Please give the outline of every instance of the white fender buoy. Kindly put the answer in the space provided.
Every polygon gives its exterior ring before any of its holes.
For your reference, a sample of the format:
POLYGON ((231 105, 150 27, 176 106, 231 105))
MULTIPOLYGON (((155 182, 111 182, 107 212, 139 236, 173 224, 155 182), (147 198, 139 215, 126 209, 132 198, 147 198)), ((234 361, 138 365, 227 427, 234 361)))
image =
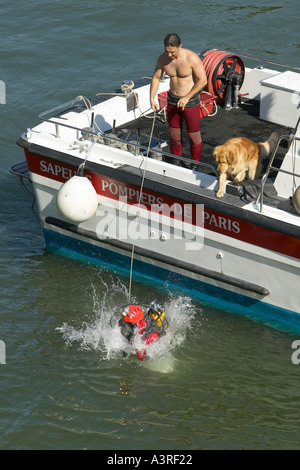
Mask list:
POLYGON ((293 198, 293 205, 299 215, 300 213, 300 187, 299 185, 294 193, 293 198))
POLYGON ((95 214, 98 206, 98 199, 97 194, 90 180, 85 176, 75 175, 62 185, 58 192, 57 199, 57 207, 61 215, 67 220, 71 222, 78 223, 88 220, 95 214))

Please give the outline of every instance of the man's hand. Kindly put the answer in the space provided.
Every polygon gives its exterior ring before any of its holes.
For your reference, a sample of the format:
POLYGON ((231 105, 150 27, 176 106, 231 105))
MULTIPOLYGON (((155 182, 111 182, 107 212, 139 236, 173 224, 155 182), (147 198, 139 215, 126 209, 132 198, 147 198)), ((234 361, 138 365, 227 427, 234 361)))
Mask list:
POLYGON ((157 111, 159 108, 159 106, 157 102, 153 99, 153 101, 151 98, 151 107, 153 111, 157 111))
POLYGON ((155 99, 156 97, 157 92, 159 88, 160 79, 162 75, 163 71, 162 65, 160 63, 159 59, 158 59, 154 73, 151 81, 150 90, 150 104, 153 111, 155 111, 159 110, 159 106, 155 99))
POLYGON ((180 109, 184 110, 185 107, 189 100, 189 98, 183 97, 177 102, 177 107, 180 109))

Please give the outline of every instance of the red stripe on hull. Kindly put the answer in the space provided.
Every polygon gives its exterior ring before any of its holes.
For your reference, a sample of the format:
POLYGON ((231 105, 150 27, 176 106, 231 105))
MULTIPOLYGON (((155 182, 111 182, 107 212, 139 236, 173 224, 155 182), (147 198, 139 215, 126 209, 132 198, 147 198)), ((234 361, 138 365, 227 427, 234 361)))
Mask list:
MULTIPOLYGON (((206 208, 200 213, 196 211, 196 207, 187 202, 180 200, 174 200, 173 198, 147 190, 143 190, 141 201, 142 205, 149 210, 155 211, 174 218, 182 219, 186 222, 194 225, 203 226, 207 230, 219 233, 241 241, 277 252, 300 260, 300 239, 276 231, 256 224, 226 215, 217 212, 206 208)), ((127 203, 133 205, 138 203, 139 199, 139 188, 131 185, 90 172, 85 173, 91 180, 98 194, 116 200, 120 200, 120 198, 126 198, 127 203)), ((49 158, 37 155, 25 150, 28 167, 31 172, 64 183, 71 177, 76 174, 76 169, 70 165, 60 163, 49 158)))

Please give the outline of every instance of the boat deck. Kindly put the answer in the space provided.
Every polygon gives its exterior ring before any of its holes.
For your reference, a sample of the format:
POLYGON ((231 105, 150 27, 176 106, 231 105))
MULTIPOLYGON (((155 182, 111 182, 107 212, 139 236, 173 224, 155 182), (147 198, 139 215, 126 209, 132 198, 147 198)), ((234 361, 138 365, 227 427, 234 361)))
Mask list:
MULTIPOLYGON (((227 140, 233 137, 243 136, 256 142, 262 142, 267 140, 273 132, 277 131, 279 135, 288 135, 293 129, 274 123, 264 121, 259 118, 259 101, 243 99, 238 108, 233 108, 226 110, 219 106, 216 114, 202 118, 200 124, 203 146, 201 158, 201 162, 217 167, 213 154, 214 147, 222 144, 227 140)), ((223 201, 243 206, 246 202, 253 202, 256 198, 260 189, 260 180, 246 181, 236 184, 230 182, 227 186, 227 194, 224 195, 223 201)), ((277 173, 273 169, 270 173, 264 189, 264 202, 274 207, 279 207, 283 210, 295 213, 291 202, 278 197, 273 185, 273 179, 277 173)), ((140 130, 141 134, 151 135, 152 120, 147 115, 122 126, 122 127, 132 131, 140 130)), ((163 113, 160 113, 155 122, 154 137, 158 138, 160 134, 162 139, 169 143, 169 129, 163 113)), ((284 139, 280 144, 273 163, 273 167, 280 167, 283 159, 287 151, 287 143, 284 139)), ((183 131, 183 157, 190 158, 189 140, 184 124, 183 131)), ((209 167, 201 166, 199 171, 208 173, 212 173, 209 167)), ((263 171, 267 166, 269 158, 266 158, 262 163, 263 171)), ((163 149, 166 153, 170 153, 169 145, 163 149)), ((168 156, 167 161, 171 162, 168 156)), ((122 128, 116 128, 117 131, 122 128)))
MULTIPOLYGON (((227 140, 233 137, 243 136, 256 142, 266 141, 272 133, 276 131, 279 135, 288 134, 292 130, 284 126, 259 119, 259 102, 254 100, 243 100, 239 107, 226 110, 219 106, 216 114, 212 116, 207 116, 201 119, 200 127, 203 144, 201 159, 202 162, 207 163, 216 167, 213 155, 214 147, 222 144, 227 140)), ((148 135, 151 133, 152 120, 148 117, 142 117, 123 126, 130 130, 137 130, 139 127, 141 132, 148 135)), ((164 141, 169 142, 169 128, 167 123, 165 122, 163 112, 156 119, 154 132, 154 136, 158 137, 160 133, 164 141)), ((274 166, 280 166, 282 160, 287 150, 286 146, 283 141, 280 145, 274 161, 274 166)), ((189 142, 186 130, 184 125, 183 132, 183 157, 190 158, 189 142)), ((171 148, 167 147, 163 149, 169 153, 171 148)))
MULTIPOLYGON (((200 165, 199 171, 216 176, 216 172, 212 172, 212 167, 217 167, 213 154, 214 147, 222 144, 227 140, 233 137, 244 136, 256 142, 266 141, 275 130, 280 136, 289 134, 293 129, 277 124, 259 119, 259 101, 242 98, 238 108, 227 110, 218 105, 216 113, 214 108, 210 116, 202 117, 200 125, 203 144, 201 162, 211 166, 200 165)), ((251 181, 244 181, 237 184, 231 183, 227 184, 226 193, 222 199, 225 203, 241 206, 255 201, 260 190, 261 179, 251 181)), ((296 213, 291 201, 278 197, 273 183, 276 173, 273 169, 269 175, 264 188, 264 203, 291 213, 296 213)), ((127 132, 144 134, 150 136, 153 122, 153 113, 125 124, 115 129, 118 135, 123 128, 127 132)), ((153 137, 169 143, 169 128, 164 111, 160 112, 156 117, 153 137)), ((287 150, 287 143, 284 139, 280 144, 273 163, 273 167, 280 167, 287 150)), ((10 168, 11 173, 17 174, 23 182, 23 178, 29 179, 26 161, 10 168)), ((183 157, 190 160, 189 140, 184 123, 183 132, 183 157)), ((188 167, 189 163, 179 161, 169 156, 165 156, 166 161, 188 167)), ((95 105, 102 101, 107 100, 107 96, 96 96, 90 100, 95 105)), ((82 104, 71 109, 79 113, 85 108, 82 104)), ((264 171, 267 166, 269 157, 262 162, 264 171)), ((171 153, 169 145, 162 150, 167 154, 171 153)), ((208 192, 203 187, 203 193, 208 192)), ((57 116, 63 115, 65 111, 57 116)))

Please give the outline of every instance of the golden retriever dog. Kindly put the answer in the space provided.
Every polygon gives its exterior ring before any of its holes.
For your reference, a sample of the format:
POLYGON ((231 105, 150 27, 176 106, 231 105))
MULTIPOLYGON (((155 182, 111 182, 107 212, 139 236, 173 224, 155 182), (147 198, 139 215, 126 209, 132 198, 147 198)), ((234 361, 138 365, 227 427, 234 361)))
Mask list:
POLYGON ((233 182, 242 182, 245 178, 252 180, 259 176, 261 159, 269 155, 273 149, 279 136, 275 131, 266 142, 256 143, 244 137, 238 137, 230 139, 222 145, 215 147, 214 152, 214 156, 218 164, 217 169, 219 176, 219 188, 216 194, 217 197, 223 197, 225 188, 226 178, 233 179, 233 182))

